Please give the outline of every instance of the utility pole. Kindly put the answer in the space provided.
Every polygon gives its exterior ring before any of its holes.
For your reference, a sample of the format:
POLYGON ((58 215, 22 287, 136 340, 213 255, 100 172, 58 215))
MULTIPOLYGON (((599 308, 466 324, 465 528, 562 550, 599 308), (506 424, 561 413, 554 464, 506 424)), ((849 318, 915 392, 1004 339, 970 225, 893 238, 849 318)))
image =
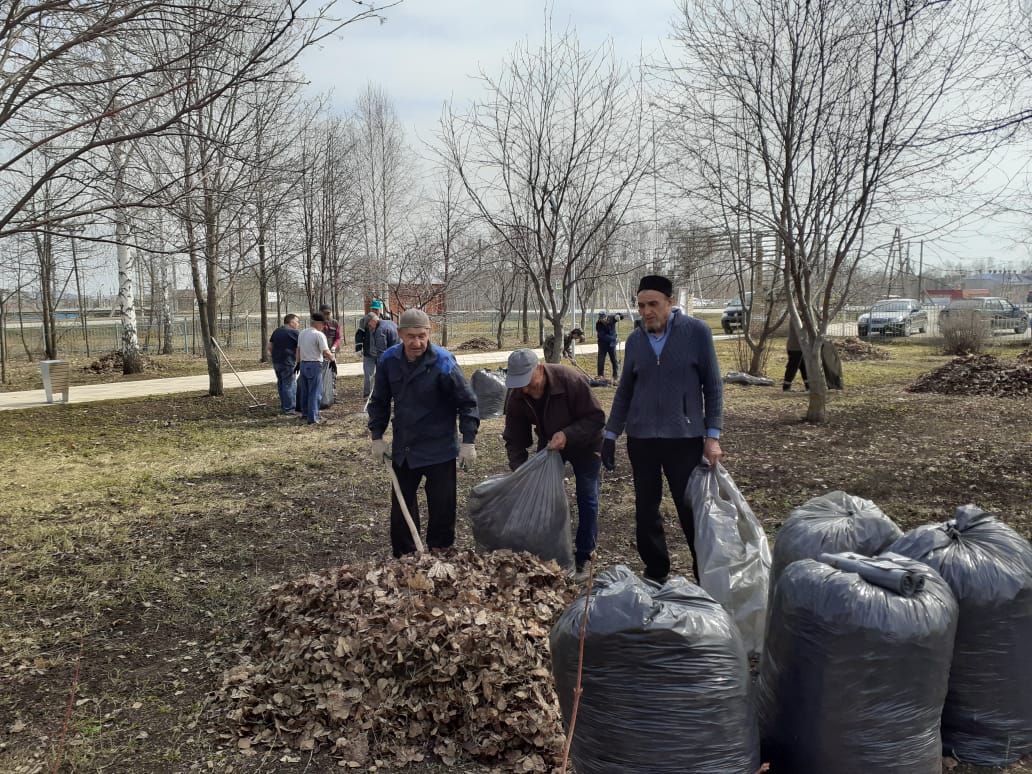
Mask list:
POLYGON ((920 242, 919 251, 919 260, 917 294, 917 299, 918 303, 922 303, 923 283, 923 261, 924 241, 923 238, 920 242))

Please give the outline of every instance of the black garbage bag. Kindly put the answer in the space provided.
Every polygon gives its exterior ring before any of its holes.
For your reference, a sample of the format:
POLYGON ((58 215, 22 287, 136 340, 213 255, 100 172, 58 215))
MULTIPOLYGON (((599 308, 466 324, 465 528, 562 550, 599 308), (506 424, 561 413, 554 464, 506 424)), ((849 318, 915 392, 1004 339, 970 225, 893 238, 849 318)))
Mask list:
POLYGON ((958 600, 960 613, 948 694, 941 719, 944 750, 960 760, 984 766, 1005 766, 1032 752, 1032 546, 1014 530, 972 504, 957 509, 954 519, 943 524, 923 526, 905 534, 890 550, 924 562, 942 575, 958 600))
MULTIPOLYGON (((958 612, 956 601, 942 577, 917 561, 886 553, 878 558, 876 572, 859 574, 809 558, 786 567, 775 589, 761 664, 758 691, 761 743, 765 760, 770 760, 773 772, 795 774, 942 774, 940 717, 946 693, 958 612), (923 575, 922 582, 915 582, 914 575, 923 575), (910 593, 896 593, 904 585, 910 593)), ((829 557, 831 561, 871 561, 854 554, 829 557)))
POLYGON ((505 385, 505 371, 501 369, 494 371, 483 369, 477 369, 471 377, 471 385, 477 400, 480 419, 499 417, 504 413, 506 395, 507 391, 505 385))
MULTIPOLYGON (((755 716, 749 697, 749 675, 746 653, 736 626, 726 611, 699 587, 675 577, 661 587, 640 579, 624 565, 601 571, 591 588, 585 641, 581 696, 571 753, 577 774, 754 774, 760 764, 755 716)), ((580 629, 585 610, 584 595, 568 606, 553 628, 550 637, 552 667, 565 726, 569 727, 577 676, 580 629)))
POLYGON ((468 498, 467 510, 475 540, 479 548, 488 551, 502 549, 530 552, 545 560, 555 560, 561 567, 570 568, 574 563, 570 526, 570 515, 563 477, 564 463, 559 452, 542 450, 531 457, 513 473, 493 476, 473 487, 468 498))
POLYGON ((335 401, 335 383, 337 372, 337 367, 335 361, 326 360, 322 361, 321 388, 319 399, 319 405, 320 409, 326 409, 332 406, 335 401))
POLYGON ((876 556, 902 535, 900 528, 871 501, 836 490, 810 500, 793 510, 775 537, 771 566, 770 586, 771 594, 783 569, 793 562, 805 558, 816 559, 825 553, 851 552, 867 556, 876 556))

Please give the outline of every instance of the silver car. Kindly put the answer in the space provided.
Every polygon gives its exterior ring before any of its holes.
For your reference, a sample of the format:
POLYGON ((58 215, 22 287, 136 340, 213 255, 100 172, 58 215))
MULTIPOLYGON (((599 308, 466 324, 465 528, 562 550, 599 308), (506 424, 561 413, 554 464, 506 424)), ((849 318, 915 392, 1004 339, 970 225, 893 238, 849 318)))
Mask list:
POLYGON ((908 337, 914 332, 924 333, 928 325, 928 314, 915 299, 885 299, 874 303, 869 312, 860 315, 858 319, 858 335, 862 337, 876 334, 908 337))

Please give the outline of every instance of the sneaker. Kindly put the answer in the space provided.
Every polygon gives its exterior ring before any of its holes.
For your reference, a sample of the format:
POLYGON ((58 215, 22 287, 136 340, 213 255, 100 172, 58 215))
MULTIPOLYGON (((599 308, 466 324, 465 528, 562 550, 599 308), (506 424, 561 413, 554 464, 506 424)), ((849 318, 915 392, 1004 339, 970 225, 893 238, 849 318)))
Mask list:
POLYGON ((589 575, 586 568, 587 562, 576 562, 575 569, 571 576, 571 580, 576 583, 582 583, 586 581, 589 575))
POLYGON ((326 424, 326 420, 319 418, 321 419, 315 419, 317 420, 307 422, 308 425, 322 425, 326 424))
POLYGON ((649 582, 656 584, 660 586, 665 585, 669 578, 669 573, 658 577, 650 575, 647 572, 642 575, 643 579, 649 582))

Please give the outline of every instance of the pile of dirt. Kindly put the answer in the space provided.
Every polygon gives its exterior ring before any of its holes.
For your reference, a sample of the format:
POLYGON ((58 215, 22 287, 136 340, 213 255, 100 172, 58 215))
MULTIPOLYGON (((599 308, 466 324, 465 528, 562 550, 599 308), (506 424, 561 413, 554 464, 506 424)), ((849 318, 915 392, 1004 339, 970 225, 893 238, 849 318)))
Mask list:
POLYGON ((478 352, 493 351, 497 349, 497 343, 494 341, 485 337, 476 337, 466 341, 455 347, 455 351, 474 352, 478 352))
MULTIPOLYGON (((124 370, 124 363, 122 353, 118 351, 112 351, 101 356, 83 368, 84 372, 97 374, 120 373, 124 370)), ((144 372, 162 370, 149 358, 141 356, 141 360, 144 372)))
POLYGON ((909 392, 1000 397, 1026 396, 1032 394, 1032 364, 1011 365, 1000 361, 992 355, 966 355, 958 357, 939 368, 921 376, 914 384, 907 388, 909 392))
POLYGON ((849 337, 842 339, 833 339, 834 345, 842 361, 863 361, 891 359, 891 353, 886 349, 854 337, 849 337))
POLYGON ((1024 364, 1032 364, 1032 347, 1024 350, 1016 357, 1016 362, 1024 364))
POLYGON ((332 568, 274 587, 260 604, 254 634, 244 648, 241 663, 225 673, 215 701, 234 726, 240 750, 256 745, 287 746, 302 750, 329 748, 342 767, 401 767, 433 753, 449 766, 462 756, 512 771, 542 771, 555 765, 564 739, 549 666, 548 636, 550 627, 575 593, 555 563, 545 563, 528 554, 500 551, 483 555, 465 552, 332 568))

